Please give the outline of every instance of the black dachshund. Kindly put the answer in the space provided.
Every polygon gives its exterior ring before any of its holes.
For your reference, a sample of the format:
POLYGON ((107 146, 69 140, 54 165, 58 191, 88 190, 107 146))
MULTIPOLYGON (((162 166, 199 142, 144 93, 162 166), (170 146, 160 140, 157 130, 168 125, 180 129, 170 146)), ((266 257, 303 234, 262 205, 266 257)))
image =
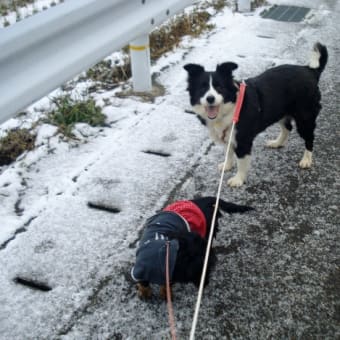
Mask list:
MULTIPOLYGON (((161 285, 161 295, 165 299, 166 267, 166 258, 167 246, 169 250, 169 260, 168 260, 170 280, 171 284, 176 282, 183 283, 193 282, 198 287, 200 282, 208 240, 209 234, 216 202, 216 197, 203 197, 198 199, 177 201, 165 207, 162 211, 151 217, 146 221, 145 229, 137 250, 135 266, 131 269, 131 276, 137 283, 138 295, 142 298, 149 298, 151 295, 151 289, 149 283, 161 285)), ((222 216, 221 211, 232 213, 242 213, 253 209, 251 207, 230 203, 220 199, 214 227, 214 237, 218 228, 218 218, 222 216)), ((216 255, 211 248, 207 270, 207 274, 205 284, 207 284, 210 271, 216 260, 216 255)))

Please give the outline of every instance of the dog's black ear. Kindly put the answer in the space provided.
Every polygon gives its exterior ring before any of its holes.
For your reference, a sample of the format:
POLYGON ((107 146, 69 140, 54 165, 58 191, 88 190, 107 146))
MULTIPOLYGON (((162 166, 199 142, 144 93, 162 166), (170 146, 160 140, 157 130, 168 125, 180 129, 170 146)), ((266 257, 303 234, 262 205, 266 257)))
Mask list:
POLYGON ((194 77, 199 75, 205 71, 204 69, 205 68, 200 65, 196 64, 191 64, 185 64, 183 68, 188 72, 190 77, 194 77))
POLYGON ((238 68, 238 65, 236 63, 230 62, 227 62, 217 65, 216 70, 216 72, 223 74, 225 76, 231 76, 233 71, 238 68))

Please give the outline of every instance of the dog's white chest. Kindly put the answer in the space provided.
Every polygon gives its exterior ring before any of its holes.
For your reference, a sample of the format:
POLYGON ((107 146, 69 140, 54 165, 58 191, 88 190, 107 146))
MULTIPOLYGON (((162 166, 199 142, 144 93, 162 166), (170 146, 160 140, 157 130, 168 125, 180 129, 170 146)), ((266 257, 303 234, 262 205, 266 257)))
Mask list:
POLYGON ((212 138, 217 142, 224 144, 226 144, 230 136, 231 129, 232 123, 232 117, 233 116, 230 115, 226 116, 222 119, 208 123, 210 133, 212 138))

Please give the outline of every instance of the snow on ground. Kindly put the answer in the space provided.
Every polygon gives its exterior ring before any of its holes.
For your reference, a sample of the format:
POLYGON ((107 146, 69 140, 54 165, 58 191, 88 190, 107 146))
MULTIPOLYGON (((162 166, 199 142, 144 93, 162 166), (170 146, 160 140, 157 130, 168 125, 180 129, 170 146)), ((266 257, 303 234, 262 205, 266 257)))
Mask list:
MULTIPOLYGON (((98 101, 107 96, 111 98, 112 105, 103 109, 111 125, 106 128, 90 128, 80 125, 77 130, 89 136, 81 143, 67 143, 61 140, 53 127, 45 124, 38 128, 37 147, 0 172, 0 306, 0 339, 164 339, 169 337, 165 304, 155 297, 150 303, 139 302, 128 275, 135 256, 136 245, 144 220, 179 193, 184 196, 205 192, 214 195, 219 175, 214 164, 209 164, 223 154, 221 148, 213 146, 205 129, 193 115, 183 112, 190 106, 186 90, 186 74, 182 67, 187 62, 201 63, 208 69, 214 69, 217 63, 230 60, 240 64, 235 76, 240 79, 256 74, 273 65, 285 63, 306 63, 315 40, 330 36, 319 28, 328 20, 331 12, 322 0, 313 2, 313 11, 305 23, 291 24, 260 19, 258 10, 250 15, 232 13, 228 8, 211 19, 217 25, 214 30, 196 39, 186 39, 178 49, 161 58, 152 69, 159 74, 158 81, 166 88, 166 94, 156 99, 154 103, 145 103, 136 98, 123 99, 114 97, 114 92, 101 94, 96 97, 98 101), (52 290, 45 292, 30 289, 15 282, 18 277, 37 282, 52 290), (198 188, 189 177, 198 169, 206 188, 198 188), (112 213, 89 208, 88 203, 103 205, 120 212, 112 213), (169 157, 163 157, 153 153, 163 153, 169 157)), ((174 286, 177 326, 180 338, 188 338, 195 300, 196 289, 190 285, 184 286, 174 286)), ((251 196, 262 178, 261 167, 256 167, 250 175, 250 189, 241 196, 234 193, 230 196, 243 203, 252 202, 251 196)), ((230 229, 244 229, 246 225, 259 226, 259 215, 249 214, 248 216, 228 218, 230 229)), ((211 328, 201 329, 198 338, 206 339, 227 338, 234 328, 226 322, 216 335, 211 328)), ((214 292, 209 286, 205 293, 214 297, 204 303, 207 310, 214 310, 217 317, 223 313, 214 292)), ((277 130, 271 130, 258 136, 257 143, 261 143, 277 130)), ((271 159, 255 152, 254 159, 269 163, 271 159)), ((300 154, 293 154, 291 161, 296 163, 304 148, 299 140, 300 154)), ((274 176, 266 172, 264 181, 276 183, 274 176)), ((294 4, 311 6, 310 1, 294 1, 294 4)), ((260 192, 264 201, 269 192, 260 192)), ((5 123, 2 128, 10 126, 14 120, 5 123)), ((278 334, 272 329, 263 334, 278 334)), ((235 274, 239 268, 232 265, 235 274)), ((275 3, 288 3, 280 0, 275 3)))

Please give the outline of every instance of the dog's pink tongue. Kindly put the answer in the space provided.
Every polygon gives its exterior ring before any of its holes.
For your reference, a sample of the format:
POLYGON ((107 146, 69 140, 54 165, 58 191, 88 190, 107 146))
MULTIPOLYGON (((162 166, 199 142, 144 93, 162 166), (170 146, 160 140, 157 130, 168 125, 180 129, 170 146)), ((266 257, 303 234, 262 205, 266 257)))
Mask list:
POLYGON ((216 118, 217 114, 218 114, 219 106, 207 106, 206 109, 206 113, 207 111, 208 118, 212 119, 216 118))

